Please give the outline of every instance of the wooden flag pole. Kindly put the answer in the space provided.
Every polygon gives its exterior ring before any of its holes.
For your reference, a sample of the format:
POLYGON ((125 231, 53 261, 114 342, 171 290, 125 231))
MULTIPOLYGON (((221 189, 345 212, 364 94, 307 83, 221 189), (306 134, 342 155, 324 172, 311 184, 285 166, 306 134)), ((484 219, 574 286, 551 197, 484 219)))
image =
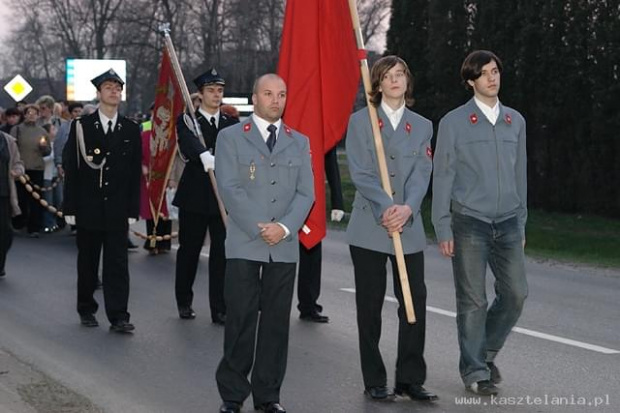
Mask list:
MULTIPOLYGON (((164 36, 166 48, 169 54, 174 72, 180 87, 187 110, 193 122, 195 132, 200 140, 204 145, 204 140, 200 126, 197 121, 193 108, 193 103, 182 72, 170 35, 169 23, 160 24, 159 30, 164 36)), ((227 226, 227 213, 218 191, 216 179, 213 170, 209 168, 208 173, 221 216, 225 227, 227 226)))
MULTIPOLYGON (((392 198, 392 192, 381 135, 376 107, 370 102, 369 93, 371 89, 370 73, 367 60, 364 54, 360 59, 360 67, 371 124, 377 156, 381 182, 383 188, 390 198, 392 198)), ((396 231, 391 234, 393 242, 397 264, 407 320, 409 324, 414 324, 416 320, 404 256, 400 232, 396 231)), ((365 51, 365 47, 360 25, 359 17, 357 9, 356 0, 348 0, 354 30, 358 48, 361 51, 365 51)))

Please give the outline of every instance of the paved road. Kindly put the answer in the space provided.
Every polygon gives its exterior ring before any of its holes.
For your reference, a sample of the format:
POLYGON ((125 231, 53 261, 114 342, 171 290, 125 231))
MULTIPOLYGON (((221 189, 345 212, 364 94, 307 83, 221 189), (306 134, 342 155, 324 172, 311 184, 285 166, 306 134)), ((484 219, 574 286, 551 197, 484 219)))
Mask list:
MULTIPOLYGON (((352 271, 348 250, 341 232, 330 232, 324 244, 324 270, 322 302, 331 324, 319 325, 300 322, 293 311, 288 372, 282 392, 282 403, 291 412, 402 412, 414 410, 424 412, 615 412, 620 411, 620 342, 619 315, 620 273, 614 272, 528 262, 530 293, 518 332, 513 334, 498 361, 505 379, 499 399, 478 398, 464 391, 457 372, 458 354, 454 313, 454 292, 449 261, 440 258, 434 246, 428 248, 426 256, 429 313, 428 317, 426 358, 429 367, 426 387, 438 393, 441 400, 432 404, 417 403, 402 399, 392 403, 371 403, 363 397, 358 355, 352 271)), ((137 330, 133 337, 108 333, 102 310, 98 314, 103 326, 93 329, 80 327, 74 307, 76 282, 74 237, 61 233, 35 240, 18 236, 10 253, 6 279, 0 281, 0 346, 111 413, 187 413, 216 411, 220 403, 213 374, 222 353, 223 329, 210 323, 207 300, 206 258, 202 263, 196 286, 195 309, 199 316, 193 321, 178 320, 173 296, 175 255, 150 257, 142 250, 130 253, 131 288, 130 311, 137 330)), ((397 327, 393 294, 390 287, 385 303, 382 347, 391 378, 395 360, 397 327)), ((250 399, 243 411, 253 411, 250 399)))

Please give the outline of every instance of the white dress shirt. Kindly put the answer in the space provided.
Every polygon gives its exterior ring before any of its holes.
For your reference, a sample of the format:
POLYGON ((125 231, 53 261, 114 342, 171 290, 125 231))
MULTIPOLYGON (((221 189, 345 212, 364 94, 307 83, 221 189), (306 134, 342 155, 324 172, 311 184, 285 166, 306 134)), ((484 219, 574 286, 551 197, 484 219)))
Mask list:
POLYGON ((474 101, 479 108, 492 125, 495 125, 498 117, 499 117, 499 99, 496 103, 493 108, 484 103, 480 100, 474 97, 474 101))
POLYGON ((214 115, 207 112, 201 107, 199 107, 198 111, 205 117, 209 124, 210 123, 211 123, 212 116, 215 120, 215 124, 216 128, 219 128, 219 123, 220 113, 219 108, 214 115))
POLYGON ((100 120, 101 120, 103 126, 103 130, 106 135, 109 131, 108 130, 108 122, 112 120, 112 124, 111 126, 112 130, 114 130, 118 117, 118 112, 116 112, 114 116, 112 118, 108 118, 101 110, 98 110, 100 120))
POLYGON ((263 139, 266 143, 270 133, 267 128, 268 126, 273 124, 276 128, 276 141, 282 122, 281 118, 276 123, 271 123, 266 120, 261 118, 254 113, 252 115, 252 119, 256 125, 263 139))
POLYGON ((403 116, 405 107, 405 103, 403 102, 402 106, 395 110, 393 109, 382 100, 381 103, 381 107, 388 117, 392 126, 394 130, 396 130, 403 116))

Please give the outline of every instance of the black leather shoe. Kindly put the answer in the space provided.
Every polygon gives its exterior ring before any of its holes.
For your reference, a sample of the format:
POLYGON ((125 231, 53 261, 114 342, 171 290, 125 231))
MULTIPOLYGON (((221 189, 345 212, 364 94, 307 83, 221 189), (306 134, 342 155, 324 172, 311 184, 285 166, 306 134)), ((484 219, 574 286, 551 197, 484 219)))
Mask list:
POLYGON ((212 322, 215 324, 221 325, 225 325, 226 318, 226 314, 224 313, 216 313, 212 315, 212 322))
POLYGON ((3 277, 7 276, 6 275, 6 273, 4 269, 0 270, 0 278, 3 277))
POLYGON ((372 400, 379 401, 386 401, 393 400, 395 396, 392 390, 386 386, 375 386, 373 387, 367 387, 364 392, 365 395, 372 400))
POLYGON ((497 366, 493 363, 495 362, 488 362, 486 363, 490 371, 490 381, 495 384, 497 384, 501 383, 502 379, 502 377, 497 366))
POLYGON ((401 396, 407 396, 414 400, 429 401, 433 401, 438 399, 437 395, 426 390, 423 386, 414 384, 396 384, 395 391, 396 395, 401 396))
POLYGON ((99 326, 99 324, 97 320, 93 314, 83 314, 85 315, 80 314, 80 319, 81 325, 82 325, 86 327, 95 327, 99 326))
POLYGON ((115 322, 111 324, 110 328, 110 332, 111 331, 118 333, 129 333, 134 331, 135 329, 134 325, 128 322, 128 321, 121 320, 115 322))
POLYGON ((329 317, 325 316, 318 312, 313 312, 311 313, 302 313, 299 318, 304 321, 306 321, 318 323, 328 323, 329 321, 329 317))
POLYGON ((128 238, 127 243, 127 248, 130 249, 136 249, 139 247, 135 244, 134 244, 130 238, 128 238))
POLYGON ((186 306, 188 307, 180 307, 178 310, 180 319, 194 319, 196 316, 196 314, 190 306, 186 306))
POLYGON ((277 402, 266 402, 268 403, 258 404, 260 405, 255 405, 255 410, 260 411, 262 411, 268 413, 286 413, 286 410, 277 402))
POLYGON ((241 403, 226 401, 224 401, 220 408, 219 412, 222 413, 239 413, 241 408, 241 403))

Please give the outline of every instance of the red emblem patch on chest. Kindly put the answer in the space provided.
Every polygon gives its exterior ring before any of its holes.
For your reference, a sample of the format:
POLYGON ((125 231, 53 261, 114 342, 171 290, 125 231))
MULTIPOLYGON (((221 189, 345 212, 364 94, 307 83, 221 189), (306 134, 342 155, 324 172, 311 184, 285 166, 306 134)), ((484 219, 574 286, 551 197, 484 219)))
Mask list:
POLYGON ((433 152, 431 147, 429 146, 427 146, 426 151, 426 155, 431 159, 433 159, 433 152))
POLYGON ((249 132, 251 129, 251 123, 246 123, 243 128, 244 132, 249 132))
POLYGON ((284 129, 287 134, 287 135, 292 136, 292 132, 291 128, 287 127, 285 124, 284 129))
POLYGON ((474 113, 473 112, 470 116, 470 121, 472 124, 476 124, 478 122, 478 118, 476 114, 474 113))
POLYGON ((405 129, 408 134, 410 134, 412 129, 412 127, 410 123, 408 121, 405 126, 405 129))
POLYGON ((510 114, 506 114, 505 117, 505 122, 510 125, 512 122, 512 120, 510 114))
POLYGON ((378 121, 379 125, 379 128, 382 129, 384 125, 384 123, 382 119, 380 117, 378 121))

